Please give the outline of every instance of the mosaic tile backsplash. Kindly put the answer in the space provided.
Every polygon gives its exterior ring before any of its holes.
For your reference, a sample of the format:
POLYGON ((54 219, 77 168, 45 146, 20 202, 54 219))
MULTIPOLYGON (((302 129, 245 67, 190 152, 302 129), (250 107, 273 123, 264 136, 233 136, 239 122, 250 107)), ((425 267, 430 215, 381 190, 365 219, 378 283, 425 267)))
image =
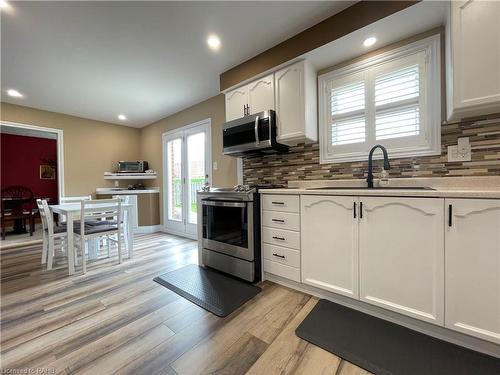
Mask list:
MULTIPOLYGON (((441 177, 464 176, 500 176, 500 114, 485 116, 480 119, 476 118, 456 123, 442 124, 442 150, 441 155, 411 158, 391 159, 390 178, 405 177, 441 177), (472 157, 470 162, 447 162, 447 146, 456 145, 459 137, 469 137, 472 150, 472 157), (488 120, 488 124, 476 124, 480 120, 488 120)), ((319 164, 319 143, 313 144, 301 144, 290 148, 289 153, 265 155, 248 156, 243 159, 243 171, 244 183, 249 185, 264 184, 273 184, 286 185, 288 181, 301 180, 341 179, 366 178, 367 161, 326 164, 319 164)), ((374 172, 379 173, 382 165, 382 161, 374 161, 374 172)))

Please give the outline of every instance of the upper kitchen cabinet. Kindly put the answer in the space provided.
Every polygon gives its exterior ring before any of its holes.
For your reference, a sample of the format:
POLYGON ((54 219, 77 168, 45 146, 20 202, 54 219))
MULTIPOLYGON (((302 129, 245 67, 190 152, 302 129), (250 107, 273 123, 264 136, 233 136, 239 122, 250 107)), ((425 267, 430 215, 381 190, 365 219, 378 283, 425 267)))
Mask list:
POLYGON ((275 98, 278 132, 277 140, 281 143, 293 146, 302 142, 312 142, 317 141, 317 106, 316 73, 309 61, 304 60, 275 72, 275 98))
POLYGON ((446 311, 445 324, 448 328, 500 344, 500 200, 476 199, 446 199, 446 205, 448 216, 445 238, 446 311))
POLYGON ((226 121, 234 120, 242 117, 246 115, 246 107, 248 100, 248 90, 247 86, 243 86, 245 87, 238 88, 228 92, 225 95, 225 101, 226 121))
POLYGON ((248 89, 248 104, 249 114, 253 114, 261 112, 267 110, 271 109, 275 109, 274 96, 274 79, 273 74, 267 76, 254 81, 247 85, 248 89))
POLYGON ((448 120, 454 120, 483 114, 500 112, 500 2, 470 0, 466 1, 451 1, 447 27, 447 100, 448 120))
POLYGON ((275 108, 274 101, 274 76, 273 74, 260 78, 244 86, 235 89, 226 93, 225 97, 226 105, 226 121, 230 121, 236 119, 249 115, 275 108))

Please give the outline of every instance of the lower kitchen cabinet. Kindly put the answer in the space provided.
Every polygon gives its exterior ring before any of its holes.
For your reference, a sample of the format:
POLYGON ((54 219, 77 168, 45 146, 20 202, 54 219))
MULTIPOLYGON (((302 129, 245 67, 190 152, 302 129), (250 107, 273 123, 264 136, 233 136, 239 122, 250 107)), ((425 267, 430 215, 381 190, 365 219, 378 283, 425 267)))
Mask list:
POLYGON ((500 200, 476 199, 446 199, 445 208, 448 213, 445 239, 446 309, 445 326, 451 329, 500 344, 500 200))
POLYGON ((333 292, 358 299, 358 231, 356 207, 358 201, 358 197, 326 196, 311 196, 303 195, 301 199, 301 250, 302 282, 320 288, 333 292))
MULTIPOLYGON (((444 199, 430 198, 364 197, 360 197, 359 230, 359 250, 360 300, 381 307, 419 319, 440 325, 444 323, 444 199)), ((304 254, 309 249, 304 247, 304 254)), ((332 243, 337 238, 332 237, 332 243)))

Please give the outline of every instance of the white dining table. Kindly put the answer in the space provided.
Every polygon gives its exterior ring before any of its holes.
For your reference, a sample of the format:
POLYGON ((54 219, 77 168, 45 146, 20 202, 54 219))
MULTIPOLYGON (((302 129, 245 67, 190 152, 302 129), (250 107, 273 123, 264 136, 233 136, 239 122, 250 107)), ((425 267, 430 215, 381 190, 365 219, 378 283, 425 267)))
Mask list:
MULTIPOLYGON (((67 230, 68 252, 69 274, 71 275, 75 272, 74 245, 74 221, 81 218, 81 203, 66 203, 64 204, 50 205, 49 207, 52 213, 55 213, 66 216, 67 230)), ((126 219, 128 243, 128 253, 130 259, 133 255, 133 224, 131 218, 133 205, 131 204, 122 203, 121 206, 124 211, 126 219)), ((89 259, 97 259, 97 246, 89 246, 89 259)), ((109 207, 109 205, 103 204, 103 207, 109 207)), ((98 207, 98 205, 93 205, 93 207, 98 207)))

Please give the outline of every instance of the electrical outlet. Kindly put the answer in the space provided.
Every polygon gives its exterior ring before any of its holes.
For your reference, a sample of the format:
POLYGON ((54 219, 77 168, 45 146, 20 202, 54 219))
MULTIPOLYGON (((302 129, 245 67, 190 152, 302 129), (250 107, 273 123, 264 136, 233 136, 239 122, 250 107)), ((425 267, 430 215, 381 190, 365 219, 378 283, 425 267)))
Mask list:
POLYGON ((464 153, 459 152, 458 147, 459 146, 448 146, 448 162, 457 162, 470 161, 471 159, 471 151, 469 146, 468 150, 464 153))
POLYGON ((214 161, 213 164, 213 169, 215 172, 218 168, 218 165, 216 161, 214 161))

